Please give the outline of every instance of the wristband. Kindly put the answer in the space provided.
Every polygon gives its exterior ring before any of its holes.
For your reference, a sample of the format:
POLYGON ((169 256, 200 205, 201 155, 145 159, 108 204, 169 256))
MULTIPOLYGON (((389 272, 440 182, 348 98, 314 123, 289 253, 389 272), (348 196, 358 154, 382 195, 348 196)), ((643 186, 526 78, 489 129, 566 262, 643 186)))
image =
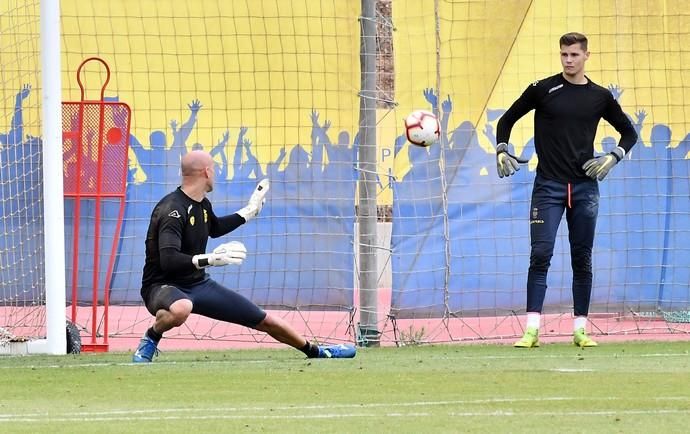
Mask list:
POLYGON ((626 153, 624 149, 619 146, 618 146, 615 148, 609 153, 611 154, 616 158, 617 162, 620 162, 622 160, 626 153))

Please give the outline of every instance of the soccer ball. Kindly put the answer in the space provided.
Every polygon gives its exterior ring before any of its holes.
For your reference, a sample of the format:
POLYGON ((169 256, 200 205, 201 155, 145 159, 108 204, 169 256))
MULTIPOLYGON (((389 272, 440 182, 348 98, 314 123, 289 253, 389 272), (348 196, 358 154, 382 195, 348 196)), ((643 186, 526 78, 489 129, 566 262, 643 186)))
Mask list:
POLYGON ((436 116, 432 112, 421 110, 417 110, 406 116, 405 123, 406 136, 409 142, 418 146, 427 147, 438 141, 440 137, 440 125, 436 116))

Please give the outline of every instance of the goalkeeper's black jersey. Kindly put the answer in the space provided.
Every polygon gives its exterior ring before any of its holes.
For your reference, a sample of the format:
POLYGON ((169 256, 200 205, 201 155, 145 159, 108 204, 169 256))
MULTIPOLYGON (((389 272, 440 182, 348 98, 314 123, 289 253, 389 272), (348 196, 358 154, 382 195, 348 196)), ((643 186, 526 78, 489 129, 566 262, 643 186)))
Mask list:
POLYGON ((569 82, 560 73, 531 84, 500 119, 497 128, 497 143, 509 143, 510 133, 514 124, 525 114, 534 109, 534 143, 538 159, 537 172, 544 177, 557 181, 568 182, 580 179, 589 179, 582 168, 583 164, 593 157, 595 136, 600 119, 606 119, 621 135, 619 144, 627 153, 637 141, 637 135, 631 123, 609 90, 592 82, 588 77, 588 84, 576 85, 569 82))
POLYGON ((205 253, 209 236, 213 238, 227 234, 245 222, 244 218, 236 214, 218 218, 214 213, 210 201, 205 197, 200 203, 190 198, 178 187, 175 191, 167 195, 157 204, 152 213, 146 239, 146 257, 142 280, 143 289, 155 284, 166 284, 186 286, 202 281, 206 278, 206 273, 193 265, 192 259, 194 255, 205 253))

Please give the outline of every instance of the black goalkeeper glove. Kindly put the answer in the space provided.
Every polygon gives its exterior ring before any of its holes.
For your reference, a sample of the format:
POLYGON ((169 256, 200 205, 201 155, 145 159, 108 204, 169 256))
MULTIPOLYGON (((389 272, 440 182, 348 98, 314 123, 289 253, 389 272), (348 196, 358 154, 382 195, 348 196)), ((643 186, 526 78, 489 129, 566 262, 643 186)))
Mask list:
POLYGON ((508 152, 508 145, 505 143, 499 143, 496 148, 496 156, 498 176, 501 178, 513 175, 515 172, 520 170, 519 164, 523 164, 528 163, 528 160, 522 159, 508 152))
POLYGON ((608 154, 590 159, 582 167, 588 177, 592 178, 594 180, 598 179, 600 181, 605 178, 613 166, 615 166, 618 162, 622 160, 625 155, 625 150, 619 146, 614 149, 608 154))

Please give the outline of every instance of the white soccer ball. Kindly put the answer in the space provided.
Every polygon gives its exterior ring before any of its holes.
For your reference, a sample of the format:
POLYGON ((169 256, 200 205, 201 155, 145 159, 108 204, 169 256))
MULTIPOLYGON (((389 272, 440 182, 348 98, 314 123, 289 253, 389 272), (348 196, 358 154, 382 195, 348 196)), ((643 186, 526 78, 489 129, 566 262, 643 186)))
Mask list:
POLYGON ((427 147, 437 142, 440 137, 440 125, 437 117, 431 112, 423 110, 416 110, 409 114, 404 121, 407 139, 411 143, 418 146, 427 147))

